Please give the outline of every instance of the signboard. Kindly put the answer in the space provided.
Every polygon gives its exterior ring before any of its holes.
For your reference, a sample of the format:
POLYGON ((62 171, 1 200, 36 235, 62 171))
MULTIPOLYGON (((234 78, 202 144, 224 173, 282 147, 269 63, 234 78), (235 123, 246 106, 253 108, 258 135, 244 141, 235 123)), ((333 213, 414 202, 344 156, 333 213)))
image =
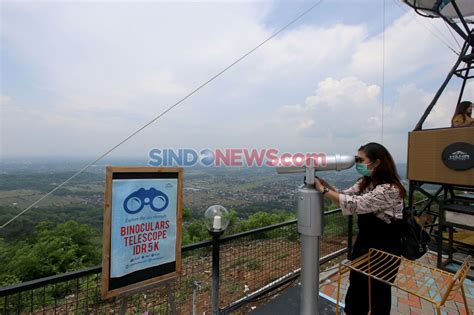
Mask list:
POLYGON ((137 290, 177 276, 181 269, 182 187, 182 168, 130 167, 107 167, 106 174, 106 182, 104 216, 102 275, 102 298, 107 299, 128 292, 137 290))
POLYGON ((443 150, 442 154, 442 158, 444 165, 451 169, 459 171, 466 170, 470 169, 474 167, 474 145, 468 143, 462 142, 457 142, 449 145, 443 150))

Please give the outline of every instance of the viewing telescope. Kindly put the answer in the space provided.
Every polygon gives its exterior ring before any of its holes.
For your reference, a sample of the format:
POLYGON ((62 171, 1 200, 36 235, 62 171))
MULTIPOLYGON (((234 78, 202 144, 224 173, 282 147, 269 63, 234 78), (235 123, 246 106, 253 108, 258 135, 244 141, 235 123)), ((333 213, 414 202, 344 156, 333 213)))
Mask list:
MULTIPOLYGON (((315 189, 314 184, 316 171, 330 171, 334 170, 338 171, 351 168, 355 163, 355 156, 337 154, 328 156, 319 156, 316 158, 309 158, 304 161, 300 160, 292 162, 298 166, 278 167, 276 169, 278 174, 301 173, 305 173, 305 178, 304 185, 299 187, 297 196, 298 212, 298 231, 301 235, 301 261, 302 265, 300 274, 301 286, 299 312, 300 315, 319 315, 319 309, 319 254, 320 237, 323 233, 324 206, 323 205, 323 194, 315 189)), ((280 161, 280 165, 290 164, 287 161, 280 161)))
POLYGON ((278 174, 295 173, 304 173, 308 167, 311 167, 311 161, 313 161, 312 167, 314 168, 314 171, 330 171, 334 170, 338 171, 350 168, 355 164, 355 156, 335 154, 335 155, 324 156, 320 157, 316 160, 312 158, 306 160, 306 166, 300 166, 278 167, 276 169, 278 174))

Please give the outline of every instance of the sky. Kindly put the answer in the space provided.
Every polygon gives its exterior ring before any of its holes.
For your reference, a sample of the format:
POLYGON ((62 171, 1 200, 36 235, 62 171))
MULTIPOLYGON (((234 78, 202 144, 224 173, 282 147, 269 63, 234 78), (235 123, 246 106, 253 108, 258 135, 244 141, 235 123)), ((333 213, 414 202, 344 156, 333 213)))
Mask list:
MULTIPOLYGON (((93 158, 99 156, 256 46, 312 5, 313 1, 50 1, 17 1, 1 0, 0 5, 0 51, 1 159, 53 156, 93 158)), ((150 149, 177 148, 274 148, 280 151, 353 154, 361 144, 374 141, 384 143, 399 164, 406 162, 408 132, 412 130, 456 60, 455 50, 460 50, 455 38, 441 20, 421 18, 398 0, 322 0, 312 11, 198 92, 114 151, 110 156, 148 157, 150 149)), ((457 101, 460 81, 453 79, 425 124, 425 128, 448 127, 457 101)), ((474 100, 474 83, 466 88, 464 100, 474 100)))

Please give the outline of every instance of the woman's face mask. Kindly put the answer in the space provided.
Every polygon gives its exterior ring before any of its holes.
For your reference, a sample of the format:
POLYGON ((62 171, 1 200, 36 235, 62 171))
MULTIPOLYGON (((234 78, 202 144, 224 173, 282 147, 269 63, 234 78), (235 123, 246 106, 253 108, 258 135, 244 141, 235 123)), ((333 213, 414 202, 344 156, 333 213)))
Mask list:
POLYGON ((368 169, 368 165, 372 164, 374 162, 372 162, 368 164, 362 163, 356 163, 356 169, 359 174, 363 176, 371 176, 373 170, 372 169, 368 169))

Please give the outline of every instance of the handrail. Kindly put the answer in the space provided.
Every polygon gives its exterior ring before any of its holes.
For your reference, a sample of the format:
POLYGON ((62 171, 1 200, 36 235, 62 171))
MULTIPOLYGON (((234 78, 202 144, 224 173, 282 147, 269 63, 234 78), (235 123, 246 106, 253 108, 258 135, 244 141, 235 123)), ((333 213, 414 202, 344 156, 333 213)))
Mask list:
MULTIPOLYGON (((0 287, 0 297, 2 297, 24 291, 39 288, 43 286, 75 279, 85 276, 100 273, 102 270, 102 265, 98 265, 83 269, 37 279, 12 285, 3 287, 0 287)), ((232 240, 259 233, 279 228, 285 226, 295 224, 297 220, 295 219, 289 221, 251 230, 221 238, 218 242, 227 242, 232 240)), ((185 252, 207 247, 212 246, 212 240, 207 240, 193 244, 187 245, 182 247, 182 252, 185 252)), ((342 210, 339 208, 324 213, 325 216, 342 210)))
POLYGON ((57 283, 66 281, 97 273, 101 272, 103 266, 99 265, 97 266, 91 267, 84 269, 79 270, 46 277, 29 281, 16 284, 4 287, 0 287, 0 297, 13 294, 15 293, 33 289, 41 287, 44 285, 57 283))
POLYGON ((243 232, 232 235, 225 237, 221 237, 219 241, 221 242, 225 242, 239 238, 240 238, 254 234, 271 230, 281 227, 289 225, 291 225, 297 222, 297 218, 292 220, 288 221, 256 229, 243 232))
MULTIPOLYGON (((23 291, 35 289, 47 285, 75 279, 88 275, 100 273, 102 270, 102 265, 98 265, 83 269, 37 279, 12 285, 3 287, 0 287, 0 297, 2 297, 23 291)), ((292 220, 272 225, 243 232, 220 238, 219 242, 227 242, 232 240, 267 231, 289 225, 295 224, 297 220, 292 220)), ((207 247, 212 246, 212 240, 206 240, 193 244, 182 246, 182 252, 185 252, 207 247)), ((340 207, 335 209, 324 212, 324 215, 329 215, 341 211, 340 207)), ((420 204, 428 199, 422 199, 414 204, 420 204)))

